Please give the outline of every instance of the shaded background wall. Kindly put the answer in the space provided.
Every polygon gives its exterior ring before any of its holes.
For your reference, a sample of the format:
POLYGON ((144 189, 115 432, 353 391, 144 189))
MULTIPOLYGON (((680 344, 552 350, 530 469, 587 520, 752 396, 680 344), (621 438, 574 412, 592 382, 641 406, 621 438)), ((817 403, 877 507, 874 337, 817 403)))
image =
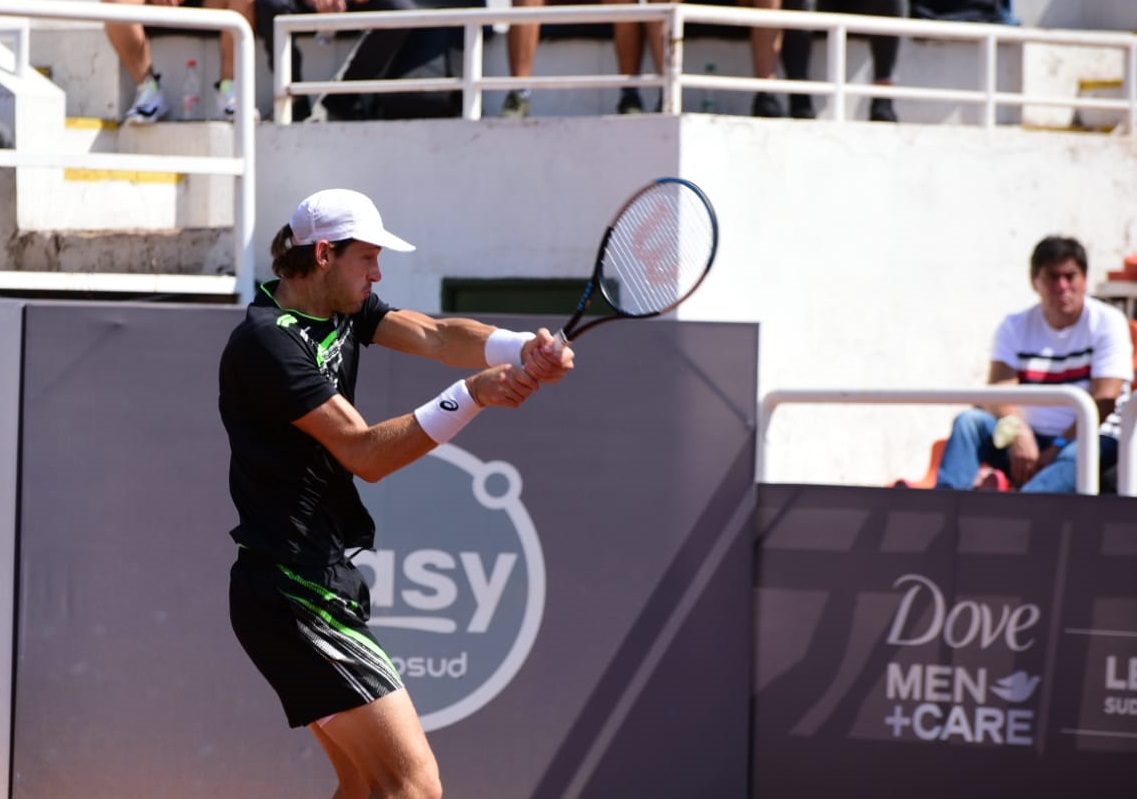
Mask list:
MULTIPOLYGON (((485 632, 458 639, 471 684, 502 649, 524 655, 486 704, 430 731, 450 794, 508 797, 743 796, 747 780, 750 597, 757 327, 750 325, 656 322, 608 328, 581 341, 577 374, 560 385, 544 389, 520 411, 486 411, 447 450, 450 459, 428 458, 404 472, 405 490, 386 492, 375 569, 399 562, 391 597, 373 588, 373 607, 390 598, 389 613, 404 616, 447 593, 440 579, 454 578, 450 618, 467 620, 472 595, 459 567, 481 564, 483 583, 509 573, 485 632), (469 480, 449 480, 441 497, 435 477, 465 463, 486 464, 521 487, 513 527, 532 526, 539 552, 472 534, 433 507, 422 531, 402 527, 423 505, 400 506, 400 495, 428 494, 439 508, 468 508, 480 496, 469 480), (538 629, 529 645, 507 622, 521 618, 543 579, 538 629), (405 566, 417 547, 435 559, 431 583, 405 566)), ((226 307, 38 303, 23 307, 22 436, 12 797, 69 797, 178 796, 306 797, 330 794, 334 775, 308 731, 288 731, 275 697, 245 658, 228 627, 225 590, 234 548, 225 532, 236 522, 227 493, 227 446, 216 413, 216 364, 225 339, 243 312, 226 307)), ((359 395, 364 416, 374 421, 413 408, 455 378, 454 370, 376 348, 364 352, 359 395)), ((445 707, 464 690, 462 679, 409 680, 422 705, 445 707)), ((493 534, 503 521, 483 499, 484 528, 493 534)), ((399 657, 400 633, 385 627, 378 634, 399 657)), ((514 328, 560 320, 501 319, 514 328)), ((486 482, 488 494, 503 491, 496 477, 486 482)))

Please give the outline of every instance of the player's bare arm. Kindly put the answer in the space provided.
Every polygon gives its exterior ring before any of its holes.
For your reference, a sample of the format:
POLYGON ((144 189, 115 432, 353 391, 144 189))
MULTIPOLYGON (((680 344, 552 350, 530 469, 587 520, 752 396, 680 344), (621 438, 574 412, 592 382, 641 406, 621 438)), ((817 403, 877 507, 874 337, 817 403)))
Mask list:
MULTIPOLYGON (((463 318, 435 318, 415 310, 393 310, 386 315, 373 336, 374 343, 399 351, 432 358, 448 365, 465 368, 479 368, 487 365, 486 342, 498 328, 473 319, 463 318)), ((558 352, 553 337, 547 329, 542 329, 520 346, 519 363, 523 363, 527 372, 541 382, 556 382, 563 378, 573 367, 574 354, 570 347, 558 352)))
MULTIPOLYGON (((409 413, 371 425, 367 423, 357 409, 338 393, 294 422, 295 426, 319 442, 349 471, 366 481, 375 482, 424 456, 439 444, 424 429, 414 414, 409 413)), ((481 407, 518 407, 539 387, 538 382, 523 370, 503 365, 484 370, 467 378, 465 383, 473 400, 481 407)))

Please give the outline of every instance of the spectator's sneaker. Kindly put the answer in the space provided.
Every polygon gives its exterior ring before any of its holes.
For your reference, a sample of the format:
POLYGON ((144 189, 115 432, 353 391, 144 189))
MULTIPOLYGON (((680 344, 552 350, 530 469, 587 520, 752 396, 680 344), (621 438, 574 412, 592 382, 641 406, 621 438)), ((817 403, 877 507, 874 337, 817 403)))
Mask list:
POLYGON ((518 91, 510 91, 507 96, 503 104, 500 116, 504 118, 524 118, 529 116, 530 112, 530 102, 529 98, 523 95, 518 91))
POLYGON ((145 79, 136 89, 136 96, 133 104, 124 117, 124 124, 151 124, 167 116, 169 108, 159 85, 158 79, 152 76, 145 79))
MULTIPOLYGON (((214 85, 216 92, 216 119, 223 121, 234 121, 237 113, 237 102, 235 84, 232 79, 224 79, 214 85)), ((259 109, 253 108, 253 120, 260 121, 259 109)), ((294 121, 301 121, 296 119, 296 105, 294 105, 294 121)))
POLYGON ((641 98, 638 89, 623 89, 617 107, 618 114, 643 114, 644 110, 641 98))
POLYGON ((797 119, 816 119, 816 113, 813 107, 811 95, 806 95, 796 94, 789 97, 789 112, 791 117, 797 119))
POLYGON ((234 81, 230 79, 223 79, 216 86, 216 95, 217 119, 231 121, 235 118, 237 111, 237 101, 234 81))
POLYGON ((870 107, 869 120, 877 122, 886 122, 897 123, 898 119, 893 106, 891 99, 885 98, 876 98, 871 101, 870 107))
POLYGON ((752 116, 756 117, 771 118, 780 118, 786 115, 781 103, 775 95, 767 92, 759 92, 755 94, 752 107, 752 116))

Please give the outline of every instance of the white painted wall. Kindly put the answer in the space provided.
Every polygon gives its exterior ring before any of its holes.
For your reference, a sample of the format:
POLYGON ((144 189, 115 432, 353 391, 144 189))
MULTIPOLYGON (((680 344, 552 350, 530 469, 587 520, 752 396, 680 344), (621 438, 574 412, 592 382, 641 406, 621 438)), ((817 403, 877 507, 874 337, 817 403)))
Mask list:
MULTIPOLYGON (((392 228, 420 246, 416 254, 384 254, 382 293, 392 303, 436 312, 443 276, 502 276, 587 277, 603 226, 629 192, 650 178, 677 173, 702 185, 718 207, 723 245, 714 273, 680 314, 687 319, 761 322, 760 388, 817 387, 876 388, 981 385, 985 378, 991 338, 999 318, 1034 301, 1028 278, 1028 254, 1038 239, 1050 233, 1074 234, 1087 244, 1095 283, 1137 247, 1137 154, 1131 141, 1102 136, 941 126, 813 123, 696 115, 674 118, 649 116, 632 119, 604 118, 411 122, 258 128, 257 251, 260 277, 267 277, 269 240, 305 193, 337 184, 373 194, 392 228)), ((899 476, 921 477, 931 441, 946 434, 954 408, 838 407, 783 407, 771 430, 770 469, 774 481, 880 484, 899 476)), ((580 344, 584 361, 594 340, 580 344)))

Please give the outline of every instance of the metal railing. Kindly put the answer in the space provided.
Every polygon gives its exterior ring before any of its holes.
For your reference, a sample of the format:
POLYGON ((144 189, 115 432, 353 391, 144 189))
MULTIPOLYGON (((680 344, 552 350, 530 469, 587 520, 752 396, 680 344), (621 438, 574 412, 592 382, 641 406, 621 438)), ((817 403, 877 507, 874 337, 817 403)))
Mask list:
POLYGON ((29 30, 26 19, 48 19, 150 24, 162 27, 231 32, 235 41, 235 71, 238 112, 234 121, 234 154, 231 158, 172 155, 141 155, 118 153, 68 153, 55 149, 43 149, 39 142, 34 152, 17 135, 14 149, 0 149, 0 167, 76 168, 234 176, 234 275, 205 275, 110 273, 46 273, 0 270, 0 287, 22 289, 64 288, 94 291, 226 295, 236 295, 243 303, 251 299, 254 291, 253 227, 255 220, 255 142, 254 138, 255 84, 254 34, 244 17, 234 11, 142 5, 111 4, 57 0, 0 0, 0 30, 15 34, 17 75, 26 74, 29 30))
MULTIPOLYGON (((1100 445, 1098 440, 1099 416, 1096 404, 1086 391, 1067 386, 991 386, 979 388, 901 389, 852 390, 838 389, 791 389, 770 391, 760 400, 757 475, 757 482, 766 482, 768 477, 768 432, 775 409, 784 404, 938 404, 943 405, 980 404, 1060 405, 1072 408, 1076 415, 1077 456, 1076 467, 1076 491, 1082 494, 1098 494, 1100 445)), ((1134 427, 1133 414, 1125 414, 1130 421, 1130 436, 1134 427)))
POLYGON ((299 95, 444 91, 461 91, 463 118, 480 119, 483 91, 521 89, 607 89, 627 87, 661 87, 663 114, 682 113, 682 90, 777 91, 831 96, 835 121, 846 120, 848 97, 868 96, 981 105, 983 127, 995 127, 999 106, 1043 106, 1124 112, 1129 136, 1137 130, 1137 34, 1045 29, 1001 25, 680 4, 647 3, 636 5, 600 5, 486 9, 482 8, 324 14, 284 15, 275 18, 274 120, 283 125, 291 122, 291 99, 299 95), (484 75, 483 64, 485 26, 538 22, 542 25, 611 23, 615 22, 661 22, 666 27, 666 64, 662 75, 596 75, 513 77, 484 75), (300 32, 457 27, 463 28, 463 69, 460 77, 334 81, 291 81, 291 37, 300 32), (824 81, 798 81, 690 73, 683 71, 684 36, 688 23, 754 28, 794 28, 827 33, 828 73, 824 81), (980 62, 980 87, 968 89, 853 84, 848 81, 846 62, 849 36, 880 35, 976 43, 980 62), (997 90, 998 45, 1030 43, 1116 49, 1124 52, 1124 98, 1035 95, 997 90))

